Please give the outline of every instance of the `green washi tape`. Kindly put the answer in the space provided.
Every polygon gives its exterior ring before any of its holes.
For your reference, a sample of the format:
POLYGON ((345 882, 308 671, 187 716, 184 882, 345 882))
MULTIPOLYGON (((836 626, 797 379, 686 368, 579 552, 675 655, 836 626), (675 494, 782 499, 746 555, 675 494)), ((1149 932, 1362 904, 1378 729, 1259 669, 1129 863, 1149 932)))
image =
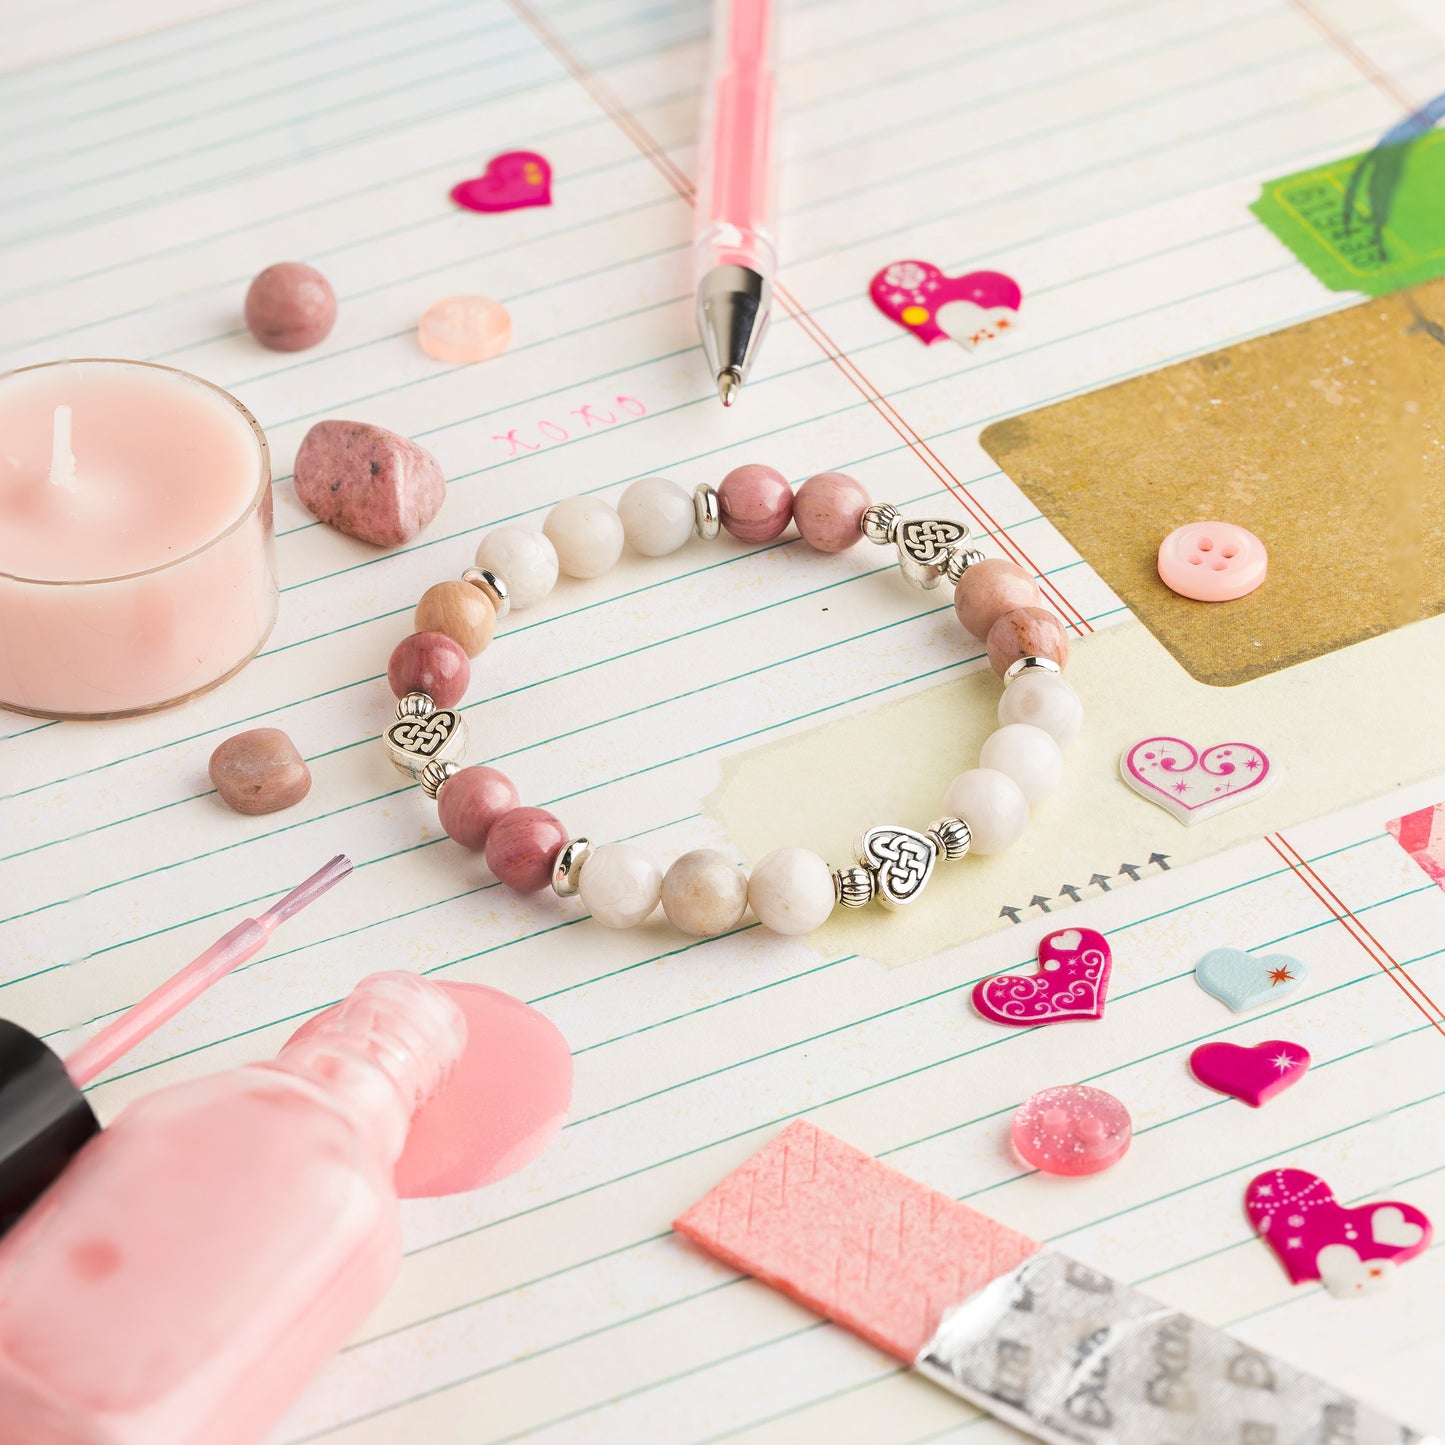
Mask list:
POLYGON ((1445 275, 1445 131, 1436 131, 1267 182, 1250 209, 1326 287, 1379 296, 1445 275))

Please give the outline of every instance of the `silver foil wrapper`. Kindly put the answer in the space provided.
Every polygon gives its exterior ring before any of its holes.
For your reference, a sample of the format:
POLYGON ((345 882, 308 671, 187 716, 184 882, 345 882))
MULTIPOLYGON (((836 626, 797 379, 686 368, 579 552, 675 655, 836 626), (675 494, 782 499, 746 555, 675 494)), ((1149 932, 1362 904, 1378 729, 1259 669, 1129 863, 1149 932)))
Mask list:
POLYGON ((1324 1382, 1056 1252, 1041 1252, 947 1313, 914 1366, 934 1382, 1039 1440, 1064 1445, 1087 1441, 1091 1445, 1442 1445, 1439 1437, 1421 1435, 1324 1382))

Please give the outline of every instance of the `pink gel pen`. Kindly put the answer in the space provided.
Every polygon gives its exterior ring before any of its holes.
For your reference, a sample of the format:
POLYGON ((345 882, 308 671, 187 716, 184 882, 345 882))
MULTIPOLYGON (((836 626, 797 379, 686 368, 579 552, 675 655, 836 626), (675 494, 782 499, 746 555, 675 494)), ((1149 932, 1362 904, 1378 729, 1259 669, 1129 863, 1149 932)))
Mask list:
POLYGON ((699 143, 701 173, 697 187, 694 250, 696 268, 698 328, 722 404, 729 406, 749 372, 767 325, 777 264, 774 159, 777 90, 773 70, 774 32, 771 0, 715 0, 711 65, 699 143))

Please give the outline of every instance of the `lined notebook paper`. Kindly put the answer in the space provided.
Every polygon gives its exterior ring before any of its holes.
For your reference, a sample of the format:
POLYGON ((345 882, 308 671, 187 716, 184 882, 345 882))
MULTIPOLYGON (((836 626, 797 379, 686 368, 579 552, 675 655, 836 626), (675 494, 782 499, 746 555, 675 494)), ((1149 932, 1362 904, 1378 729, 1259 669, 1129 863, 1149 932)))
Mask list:
MULTIPOLYGON (((1092 896, 1069 913, 1114 940, 1114 987, 1105 1023, 1039 1032, 990 1028, 966 1007, 977 978, 1026 963, 1050 919, 966 918, 968 943, 890 968, 855 947, 766 937, 755 927, 696 944, 661 926, 607 935, 558 898, 511 896, 442 835, 424 798, 392 772, 376 739, 392 709, 382 672, 422 589, 463 569, 486 528, 660 472, 690 488, 748 460, 770 461, 796 482, 822 468, 854 472, 876 497, 971 522, 989 553, 1019 557, 1041 576, 1083 659, 1138 623, 977 446, 987 422, 1349 303, 1319 286, 1245 210, 1261 180, 1360 149, 1445 83, 1445 49, 1414 10, 1375 0, 896 0, 802 0, 784 7, 784 303, 739 408, 722 413, 695 343, 689 258, 692 147, 707 9, 695 0, 497 0, 202 3, 13 0, 16 47, 0 85, 0 333, 9 365, 83 354, 149 358, 196 371, 238 394, 267 428, 275 463, 281 619, 262 656, 218 692, 155 718, 91 726, 0 716, 0 1011, 50 1036, 119 1011, 242 914, 343 850, 358 872, 92 1091, 103 1116, 156 1086, 272 1054, 298 1022, 377 968, 405 966, 515 992, 557 1022, 577 1053, 575 1113, 553 1151, 514 1179, 470 1197, 406 1206, 407 1255, 396 1289, 276 1433, 277 1443, 986 1441, 1016 1438, 863 1345, 678 1242, 667 1223, 787 1121, 801 1115, 951 1194, 1437 1431, 1444 1427, 1445 1255, 1437 1244, 1382 1294, 1346 1304, 1288 1284, 1243 1217, 1243 1183, 1269 1165, 1314 1168, 1347 1200, 1399 1196, 1445 1220, 1445 898, 1385 825, 1445 797, 1440 777, 1092 896), (306 428, 332 415, 382 423, 430 447, 450 479, 443 513, 409 548, 380 554, 316 524, 295 501, 287 473, 306 428), (903 256, 1010 271, 1026 292, 1020 332, 992 351, 918 345, 867 302, 870 275, 903 256), (1125 1164, 1086 1182, 1023 1174, 1004 1146, 1009 1112, 1036 1087, 1087 1079, 1128 1100, 1138 1135, 1125 1164), (230 815, 207 788, 208 753, 231 732, 266 722, 288 730, 316 779, 303 805, 262 820, 230 815), (322 268, 340 296, 340 322, 321 348, 293 356, 261 352, 239 326, 243 287, 263 265, 294 256, 322 268), (1306 1082, 1257 1115, 1192 1083, 1181 1059, 1202 1038, 1305 1040, 1317 1061, 1306 1082), (493 363, 448 369, 419 352, 413 328, 430 301, 469 290, 501 298, 514 315, 514 344, 493 363), (1306 958, 1309 985, 1241 1020, 1197 989, 1192 963, 1222 941, 1306 958), (511 147, 544 151, 555 168, 554 206, 485 217, 457 211, 447 189, 511 147)), ((937 595, 905 593, 875 555, 806 556, 797 540, 634 559, 509 621, 473 672, 471 748, 593 840, 636 838, 664 858, 698 845, 738 851, 715 800, 734 758, 945 685, 996 687, 937 595)), ((829 796, 907 771, 908 739, 882 735, 869 756, 819 766, 829 796)), ((782 838, 810 841, 802 816, 772 820, 782 838)))

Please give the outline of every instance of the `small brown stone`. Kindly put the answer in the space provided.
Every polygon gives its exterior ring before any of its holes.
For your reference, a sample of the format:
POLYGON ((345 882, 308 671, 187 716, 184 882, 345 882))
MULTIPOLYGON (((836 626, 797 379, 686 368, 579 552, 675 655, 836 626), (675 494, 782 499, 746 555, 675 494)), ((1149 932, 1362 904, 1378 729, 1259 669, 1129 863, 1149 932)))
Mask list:
POLYGON ((233 810, 246 815, 260 815, 282 810, 302 800, 311 788, 311 776, 307 765, 288 736, 277 728, 257 728, 232 736, 216 748, 209 761, 209 776, 220 797, 233 810))
POLYGON ((446 581, 432 586, 424 593, 417 606, 414 624, 417 633, 440 632, 457 642, 470 658, 475 658, 488 646, 493 637, 496 619, 492 604, 480 589, 464 581, 446 581))
POLYGON ((269 349, 288 352, 309 348, 324 340, 331 330, 337 315, 336 299, 330 284, 320 272, 301 262, 283 262, 268 267, 253 280, 248 290, 244 307, 246 324, 258 341, 269 349))
POLYGON ((335 419, 315 423, 302 441, 294 463, 293 483, 297 499, 320 520, 347 534, 379 546, 395 546, 410 540, 435 517, 445 500, 446 490, 443 470, 430 452, 409 439, 372 424, 335 419))

